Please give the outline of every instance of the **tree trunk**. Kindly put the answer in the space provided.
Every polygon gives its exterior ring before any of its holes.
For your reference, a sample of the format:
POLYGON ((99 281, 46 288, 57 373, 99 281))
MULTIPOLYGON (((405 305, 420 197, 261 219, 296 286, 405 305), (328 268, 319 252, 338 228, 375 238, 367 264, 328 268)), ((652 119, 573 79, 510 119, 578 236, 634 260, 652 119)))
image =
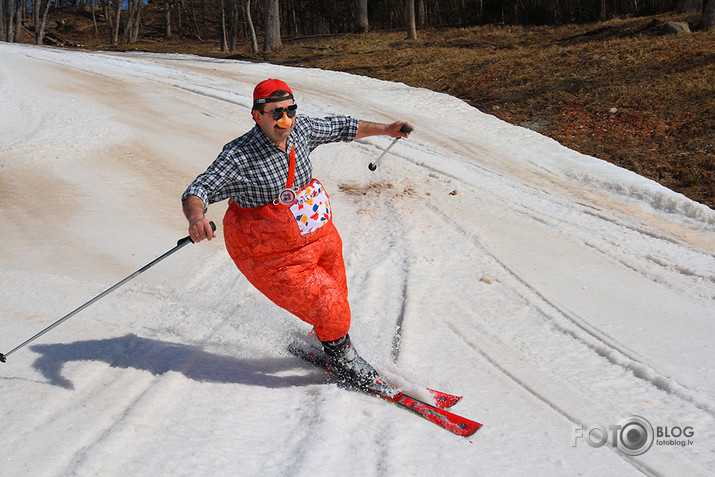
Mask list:
POLYGON ((219 16, 220 20, 219 25, 219 29, 220 51, 224 52, 228 51, 227 33, 226 24, 226 13, 225 4, 224 0, 218 0, 217 4, 219 9, 219 16))
POLYGON ((293 0, 291 1, 290 10, 290 14, 291 30, 293 37, 297 37, 298 35, 298 27, 296 15, 296 10, 295 1, 293 0))
MULTIPOLYGON (((427 25, 428 20, 427 9, 424 0, 416 0, 416 4, 415 8, 416 12, 416 25, 423 27, 427 25)), ((439 6, 439 4, 436 5, 439 6)))
POLYGON ((177 2, 176 9, 177 27, 179 38, 179 39, 183 39, 183 28, 182 15, 182 11, 184 7, 183 4, 183 0, 179 0, 179 2, 177 2))
POLYGON ((33 18, 34 34, 35 45, 41 45, 39 36, 40 34, 39 28, 40 20, 40 13, 42 9, 41 4, 41 0, 33 0, 32 14, 33 18))
POLYGON ((266 0, 265 7, 265 32, 264 51, 269 52, 280 47, 281 46, 280 25, 280 21, 279 0, 266 0))
MULTIPOLYGON (((133 22, 134 14, 136 6, 136 0, 126 0, 128 4, 127 15, 127 19, 124 24, 121 43, 124 44, 129 44, 129 37, 133 22)), ((116 0, 121 2, 124 0, 116 0)))
POLYGON ((254 54, 258 52, 258 47, 256 34, 255 29, 253 23, 251 12, 251 0, 246 0, 246 5, 245 9, 247 22, 250 35, 251 45, 251 50, 254 54))
POLYGON ((6 19, 2 19, 7 25, 5 35, 5 40, 8 42, 13 42, 14 34, 13 36, 14 28, 14 0, 7 0, 6 5, 6 19))
POLYGON ((131 32, 130 43, 136 43, 138 40, 139 31, 141 26, 141 13, 142 15, 144 0, 136 0, 137 7, 134 22, 132 26, 131 32))
POLYGON ((95 8, 96 10, 95 0, 90 0, 90 6, 93 25, 93 27, 95 34, 95 38, 99 38, 99 34, 98 25, 96 19, 96 15, 95 8))
POLYGON ((6 16, 5 15, 5 0, 0 0, 0 41, 6 41, 6 39, 5 32, 6 34, 5 20, 6 16))
MULTIPOLYGON (((35 45, 42 45, 44 40, 46 25, 50 4, 50 0, 45 0, 44 10, 43 12, 41 21, 35 25, 36 32, 35 33, 35 45)), ((38 8, 41 3, 41 0, 38 0, 38 8)))
POLYGON ((109 37, 110 44, 111 43, 113 35, 113 20, 111 15, 111 11, 109 7, 109 2, 105 2, 104 5, 103 9, 107 23, 108 27, 109 37))
POLYGON ((195 36, 201 41, 201 34, 199 29, 198 18, 195 6, 194 5, 195 1, 189 1, 190 10, 191 14, 190 17, 193 23, 194 31, 195 36))
POLYGON ((407 32, 407 40, 416 40, 417 38, 416 24, 415 11, 415 0, 406 0, 406 10, 407 32))
POLYGON ((369 30, 368 5, 368 0, 357 0, 356 15, 356 33, 367 33, 369 30))
POLYGON ((20 40, 20 36, 22 28, 22 4, 19 0, 16 2, 17 6, 15 17, 16 21, 14 33, 14 42, 19 44, 20 40))
POLYGON ((121 21, 121 8, 122 0, 114 0, 116 3, 115 17, 114 34, 112 38, 112 45, 115 46, 118 44, 119 38, 119 33, 121 21))
POLYGON ((230 4, 229 12, 230 16, 229 17, 229 40, 228 45, 230 53, 231 52, 235 51, 237 42, 238 28, 239 21, 238 6, 238 0, 229 0, 229 6, 230 4))
POLYGON ((170 0, 163 0, 164 19, 165 25, 164 32, 164 36, 167 38, 171 37, 172 32, 171 23, 171 19, 170 0))
POLYGON ((130 43, 134 43, 137 41, 140 22, 141 8, 142 8, 143 0, 129 0, 128 17, 122 37, 122 43, 126 44, 130 43))
POLYGON ((5 0, 0 0, 0 41, 7 41, 6 34, 6 4, 5 0))
POLYGON ((704 0, 702 14, 700 24, 701 28, 705 31, 708 31, 712 28, 715 14, 715 0, 704 0))

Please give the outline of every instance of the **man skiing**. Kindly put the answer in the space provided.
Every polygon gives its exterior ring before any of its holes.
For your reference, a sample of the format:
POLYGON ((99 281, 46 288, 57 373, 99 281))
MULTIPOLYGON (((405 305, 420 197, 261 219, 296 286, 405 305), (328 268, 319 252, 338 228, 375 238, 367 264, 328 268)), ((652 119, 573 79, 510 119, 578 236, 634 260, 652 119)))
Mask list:
POLYGON ((254 88, 252 115, 256 124, 249 132, 227 144, 206 171, 195 179, 182 196, 183 211, 189 223, 189 235, 195 243, 215 236, 205 215, 208 205, 229 198, 229 206, 223 221, 226 249, 239 269, 254 286, 276 304, 313 326, 335 372, 343 378, 359 386, 368 386, 380 377, 373 368, 358 355, 349 338, 350 314, 341 239, 333 223, 329 198, 322 184, 313 177, 309 155, 318 145, 341 141, 349 141, 375 135, 406 137, 410 134, 399 130, 408 123, 379 124, 341 116, 318 119, 296 114, 297 108, 291 89, 283 81, 268 78, 254 88))

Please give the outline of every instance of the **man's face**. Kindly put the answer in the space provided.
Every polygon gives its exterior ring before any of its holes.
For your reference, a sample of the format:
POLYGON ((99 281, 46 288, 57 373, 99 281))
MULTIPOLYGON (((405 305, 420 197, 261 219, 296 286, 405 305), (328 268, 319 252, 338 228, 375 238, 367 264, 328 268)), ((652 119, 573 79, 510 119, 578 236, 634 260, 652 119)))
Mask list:
POLYGON ((292 130, 294 125, 294 118, 288 118, 286 114, 277 120, 273 120, 273 111, 277 108, 285 108, 294 103, 294 99, 287 99, 282 101, 268 103, 263 106, 265 112, 261 113, 258 109, 253 111, 254 118, 259 127, 269 139, 281 147, 285 148, 287 138, 292 130))

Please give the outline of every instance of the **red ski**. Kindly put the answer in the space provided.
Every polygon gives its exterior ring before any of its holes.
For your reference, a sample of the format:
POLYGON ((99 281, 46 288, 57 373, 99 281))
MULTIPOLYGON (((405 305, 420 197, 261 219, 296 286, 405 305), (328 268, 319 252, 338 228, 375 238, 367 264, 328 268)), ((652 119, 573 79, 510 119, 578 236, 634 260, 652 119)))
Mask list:
POLYGON ((468 437, 472 435, 482 427, 481 423, 471 420, 423 402, 403 393, 399 393, 391 397, 381 394, 377 394, 384 399, 389 401, 422 417, 459 436, 468 437))
MULTIPOLYGON (((444 410, 461 400, 461 396, 456 396, 427 388, 435 401, 435 405, 427 403, 403 393, 395 391, 381 379, 374 388, 355 388, 363 391, 372 393, 420 416, 459 436, 468 437, 472 435, 481 428, 482 424, 444 410)), ((293 344, 288 347, 289 351, 300 358, 334 374, 327 357, 317 350, 307 351, 299 345, 293 344)), ((353 383, 346 383, 354 387, 353 383)))

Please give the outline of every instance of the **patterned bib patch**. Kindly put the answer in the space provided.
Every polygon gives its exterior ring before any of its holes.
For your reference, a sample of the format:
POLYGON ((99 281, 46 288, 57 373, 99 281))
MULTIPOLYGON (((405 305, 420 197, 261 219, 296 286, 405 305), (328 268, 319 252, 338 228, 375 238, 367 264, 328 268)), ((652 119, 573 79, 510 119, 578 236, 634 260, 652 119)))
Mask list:
POLYGON ((297 193, 296 201, 290 208, 297 222, 301 235, 306 235, 313 232, 328 222, 331 216, 331 211, 329 198, 322 184, 315 178, 311 182, 297 193))

